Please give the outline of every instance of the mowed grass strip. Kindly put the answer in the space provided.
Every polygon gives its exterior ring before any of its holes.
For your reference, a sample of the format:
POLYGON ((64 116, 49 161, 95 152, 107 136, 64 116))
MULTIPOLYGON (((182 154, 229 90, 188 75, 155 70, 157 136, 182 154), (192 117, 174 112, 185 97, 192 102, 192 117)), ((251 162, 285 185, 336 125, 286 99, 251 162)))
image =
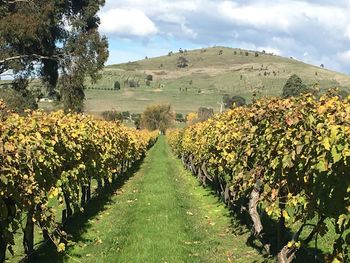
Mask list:
POLYGON ((262 256, 254 249, 246 245, 246 241, 249 234, 245 231, 236 236, 231 229, 232 220, 227 209, 207 190, 198 185, 197 181, 184 170, 179 160, 173 156, 163 136, 161 137, 155 146, 151 149, 137 173, 119 189, 102 211, 92 218, 76 240, 74 245, 67 250, 68 255, 63 258, 51 258, 49 262, 191 262, 266 262, 262 256))

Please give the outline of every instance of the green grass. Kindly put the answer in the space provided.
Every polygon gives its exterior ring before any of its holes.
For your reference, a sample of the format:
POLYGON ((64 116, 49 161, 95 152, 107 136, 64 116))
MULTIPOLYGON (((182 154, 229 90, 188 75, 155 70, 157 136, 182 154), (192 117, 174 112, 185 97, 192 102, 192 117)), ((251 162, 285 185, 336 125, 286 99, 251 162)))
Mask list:
POLYGON ((162 137, 157 144, 150 152, 139 172, 120 191, 120 195, 113 198, 113 203, 102 213, 96 217, 97 223, 92 225, 83 238, 91 241, 87 246, 85 242, 69 251, 70 255, 79 258, 88 255, 83 262, 96 262, 96 257, 101 262, 221 262, 227 261, 227 257, 241 259, 241 262, 250 262, 257 257, 263 260, 254 250, 244 245, 244 236, 239 237, 240 243, 230 232, 230 219, 228 211, 212 196, 205 190, 198 186, 197 182, 184 171, 179 161, 173 157, 165 143, 162 137))
POLYGON ((139 170, 112 196, 93 201, 88 207, 85 215, 80 215, 74 219, 69 231, 75 244, 67 249, 67 255, 60 255, 51 247, 45 246, 38 250, 38 254, 31 262, 156 262, 267 262, 254 248, 245 245, 249 234, 245 228, 237 235, 233 233, 233 225, 238 223, 231 217, 230 213, 210 191, 199 186, 195 178, 191 176, 183 168, 180 161, 173 156, 163 136, 157 143, 149 152, 139 170))

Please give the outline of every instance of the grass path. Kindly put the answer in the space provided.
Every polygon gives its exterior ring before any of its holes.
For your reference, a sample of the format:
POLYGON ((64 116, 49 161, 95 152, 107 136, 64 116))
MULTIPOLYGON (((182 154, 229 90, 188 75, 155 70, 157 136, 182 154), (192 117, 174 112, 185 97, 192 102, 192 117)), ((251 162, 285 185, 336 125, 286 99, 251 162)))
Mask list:
POLYGON ((102 211, 97 212, 85 222, 83 228, 73 235, 74 245, 68 249, 68 256, 58 257, 48 256, 47 250, 42 252, 43 258, 36 258, 35 262, 161 262, 263 262, 264 260, 255 250, 245 244, 248 235, 245 231, 236 236, 232 232, 232 220, 227 209, 208 191, 199 186, 195 178, 191 176, 183 168, 179 160, 174 157, 162 136, 157 143, 149 152, 140 168, 108 201, 103 207, 102 211))

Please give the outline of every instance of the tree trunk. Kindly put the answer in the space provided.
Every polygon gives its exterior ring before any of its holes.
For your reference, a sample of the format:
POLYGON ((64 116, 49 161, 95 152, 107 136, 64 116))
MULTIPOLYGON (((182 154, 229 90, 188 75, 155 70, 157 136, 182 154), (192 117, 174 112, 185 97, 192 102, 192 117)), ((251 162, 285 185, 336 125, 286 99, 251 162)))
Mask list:
MULTIPOLYGON (((40 221, 39 220, 39 224, 42 231, 43 238, 45 241, 49 239, 49 233, 45 225, 40 221)), ((42 213, 42 210, 40 205, 36 205, 38 206, 36 208, 39 213, 42 213)))
POLYGON ((197 171, 197 180, 201 182, 202 182, 202 172, 200 168, 198 168, 197 171))
POLYGON ((101 191, 102 189, 102 179, 100 178, 97 179, 98 186, 98 190, 101 191))
POLYGON ((201 168, 202 168, 202 171, 205 176, 209 181, 213 182, 213 178, 209 175, 207 171, 206 164, 204 161, 201 168))
POLYGON ((202 169, 199 167, 198 170, 201 171, 201 181, 204 187, 208 186, 207 185, 207 181, 206 180, 207 178, 204 173, 202 169))
POLYGON ((67 219, 71 217, 73 213, 73 211, 71 207, 70 200, 67 194, 64 194, 64 197, 66 205, 66 215, 67 219))
POLYGON ((104 187, 107 188, 110 186, 110 182, 109 182, 108 178, 104 178, 104 187))
POLYGON ((224 198, 225 188, 223 185, 224 181, 223 183, 222 181, 219 177, 219 184, 220 188, 219 189, 220 193, 219 191, 221 198, 225 199, 224 198))
POLYGON ((220 196, 220 183, 219 179, 217 175, 215 175, 213 182, 214 180, 214 189, 216 193, 216 195, 220 196))
POLYGON ((62 211, 62 225, 64 225, 67 219, 67 211, 68 210, 64 209, 62 211))
POLYGON ((253 222, 254 233, 253 233, 263 244, 264 248, 269 255, 270 253, 270 245, 266 243, 263 237, 263 228, 258 210, 257 208, 260 196, 260 192, 261 190, 262 184, 260 180, 257 180, 254 187, 253 191, 252 191, 250 196, 248 210, 249 210, 249 214, 253 222))
POLYGON ((230 185, 226 184, 224 194, 224 201, 227 205, 230 199, 230 191, 229 186, 230 185))
POLYGON ((193 157, 192 155, 190 160, 191 162, 191 167, 192 173, 193 175, 197 175, 197 168, 194 162, 193 157))
MULTIPOLYGON (((291 263, 293 260, 297 251, 300 249, 294 245, 290 247, 289 248, 286 244, 278 254, 278 263, 291 263)), ((322 216, 321 216, 316 224, 308 236, 303 242, 304 244, 308 244, 318 232, 326 217, 322 216)), ((293 237, 293 241, 295 241, 299 240, 299 238, 305 226, 309 225, 311 224, 304 224, 299 228, 298 232, 295 233, 293 237)))
POLYGON ((124 159, 121 163, 121 174, 125 173, 124 172, 124 159))
POLYGON ((33 220, 34 208, 31 208, 29 212, 28 210, 26 224, 25 226, 23 238, 23 244, 24 250, 26 254, 28 257, 33 254, 34 250, 34 224, 33 220))
POLYGON ((80 203, 81 207, 84 207, 86 203, 87 195, 87 187, 84 185, 82 185, 81 188, 81 193, 82 193, 81 197, 81 201, 80 203))
POLYGON ((90 177, 87 187, 86 196, 86 200, 88 203, 91 199, 91 178, 90 177))
POLYGON ((295 247, 295 246, 289 248, 286 244, 278 254, 277 259, 278 257, 278 263, 291 263, 293 260, 295 256, 295 254, 297 250, 295 247))
MULTIPOLYGON (((285 206, 284 202, 285 202, 284 198, 282 199, 280 199, 279 206, 280 210, 281 209, 281 213, 279 219, 279 225, 277 231, 277 247, 278 251, 282 249, 283 235, 283 233, 286 233, 285 220, 285 219, 283 216, 283 212, 282 212, 285 208, 285 206)), ((284 195, 283 191, 281 194, 284 196, 284 195)))
POLYGON ((0 224, 0 263, 1 263, 5 262, 6 256, 7 243, 4 237, 4 230, 2 226, 1 227, 2 223, 1 221, 0 224))
POLYGON ((181 158, 183 165, 186 166, 186 159, 184 155, 182 155, 181 158))
POLYGON ((257 181, 255 184, 253 191, 251 193, 249 203, 249 215, 250 215, 253 222, 254 230, 254 234, 255 236, 259 236, 261 233, 263 229, 260 218, 260 215, 258 214, 257 207, 260 196, 261 185, 260 181, 257 181))

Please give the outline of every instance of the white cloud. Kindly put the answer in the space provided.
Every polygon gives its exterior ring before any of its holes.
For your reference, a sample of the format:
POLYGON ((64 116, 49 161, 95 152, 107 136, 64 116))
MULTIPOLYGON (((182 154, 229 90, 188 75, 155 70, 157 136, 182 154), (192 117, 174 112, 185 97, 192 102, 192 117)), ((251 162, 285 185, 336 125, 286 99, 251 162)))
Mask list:
POLYGON ((350 63, 350 50, 347 50, 347 51, 339 53, 338 54, 339 59, 344 63, 349 65, 350 63))
POLYGON ((320 0, 316 1, 306 0, 248 0, 189 0, 106 0, 106 5, 100 15, 102 19, 101 31, 111 38, 128 38, 142 45, 148 44, 143 40, 155 35, 157 39, 178 44, 183 48, 187 47, 182 43, 188 43, 188 46, 199 45, 204 47, 216 44, 242 48, 264 50, 288 57, 292 56, 302 58, 317 65, 323 63, 346 72, 350 73, 350 65, 345 55, 350 45, 350 0, 320 0))
POLYGON ((160 14, 155 18, 159 21, 170 23, 178 24, 182 24, 187 19, 183 16, 177 15, 175 14, 167 13, 164 13, 160 14))
POLYGON ((195 39, 196 38, 198 34, 192 30, 192 29, 188 27, 184 24, 181 24, 181 28, 184 34, 190 37, 191 38, 195 39))
POLYGON ((345 32, 345 36, 349 39, 350 39, 350 25, 348 25, 345 32))
POLYGON ((242 24, 246 24, 261 28, 266 27, 271 27, 280 29, 287 30, 291 23, 287 16, 286 16, 282 6, 272 6, 274 5, 266 6, 257 6, 253 5, 239 6, 237 3, 229 1, 225 1, 218 5, 218 9, 219 13, 225 18, 232 22, 242 24))
POLYGON ((344 30, 345 26, 350 24, 350 19, 346 11, 343 7, 337 6, 322 5, 299 1, 279 1, 273 2, 257 1, 253 1, 247 4, 240 4, 230 1, 224 1, 218 4, 218 11, 222 16, 232 22, 245 25, 249 25, 261 29, 265 29, 269 30, 273 29, 288 32, 293 29, 311 25, 312 24, 318 24, 323 28, 329 30, 344 30))
POLYGON ((130 10, 115 8, 116 9, 111 9, 101 13, 100 16, 101 20, 101 24, 100 29, 103 33, 116 35, 119 36, 132 36, 145 37, 155 35, 158 31, 156 26, 142 11, 138 10, 130 9, 130 10))

